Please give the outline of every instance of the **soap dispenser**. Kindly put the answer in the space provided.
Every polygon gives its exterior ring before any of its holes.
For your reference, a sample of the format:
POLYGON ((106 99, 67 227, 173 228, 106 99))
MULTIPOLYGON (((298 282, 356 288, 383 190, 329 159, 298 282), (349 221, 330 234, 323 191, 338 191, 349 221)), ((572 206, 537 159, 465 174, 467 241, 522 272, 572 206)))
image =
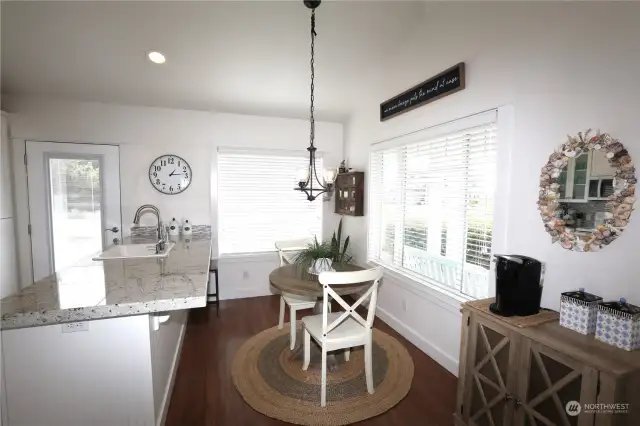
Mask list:
POLYGON ((172 218, 172 219, 169 225, 169 236, 179 236, 179 227, 178 223, 175 218, 172 218))
POLYGON ((188 219, 185 219, 183 223, 182 230, 183 237, 184 236, 191 236, 193 232, 192 227, 188 219))

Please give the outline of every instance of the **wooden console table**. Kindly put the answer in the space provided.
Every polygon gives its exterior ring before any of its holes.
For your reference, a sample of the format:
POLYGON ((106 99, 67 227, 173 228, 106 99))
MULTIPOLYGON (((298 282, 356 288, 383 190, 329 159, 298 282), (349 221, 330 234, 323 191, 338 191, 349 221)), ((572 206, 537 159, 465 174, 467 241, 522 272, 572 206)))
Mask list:
MULTIPOLYGON (((466 304, 462 308, 462 335, 456 411, 453 418, 457 426, 485 425, 492 426, 630 426, 639 424, 640 414, 640 351, 628 352, 605 344, 590 336, 585 336, 560 326, 557 321, 527 328, 520 328, 503 321, 497 316, 466 304), (608 407, 587 404, 628 404, 626 414, 597 413, 608 407), (567 411, 567 406, 572 400, 580 403, 579 414, 571 416, 567 411)), ((569 411, 576 414, 575 404, 569 411)), ((618 410, 625 411, 623 406, 617 406, 618 410)))

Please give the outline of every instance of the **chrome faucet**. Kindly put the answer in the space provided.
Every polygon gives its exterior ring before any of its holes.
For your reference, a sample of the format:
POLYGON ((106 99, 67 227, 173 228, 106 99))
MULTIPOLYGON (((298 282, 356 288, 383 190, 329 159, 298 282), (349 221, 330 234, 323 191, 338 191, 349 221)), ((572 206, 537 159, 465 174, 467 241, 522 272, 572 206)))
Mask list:
POLYGON ((164 252, 165 251, 166 243, 164 239, 159 239, 159 240, 155 245, 155 252, 156 254, 160 254, 164 252))
POLYGON ((160 217, 160 213, 158 208, 150 204, 146 204, 139 207, 136 212, 134 216, 133 222, 135 225, 139 225, 141 216, 143 211, 148 210, 152 210, 155 214, 157 218, 157 234, 158 240, 164 240, 164 233, 163 224, 160 217))

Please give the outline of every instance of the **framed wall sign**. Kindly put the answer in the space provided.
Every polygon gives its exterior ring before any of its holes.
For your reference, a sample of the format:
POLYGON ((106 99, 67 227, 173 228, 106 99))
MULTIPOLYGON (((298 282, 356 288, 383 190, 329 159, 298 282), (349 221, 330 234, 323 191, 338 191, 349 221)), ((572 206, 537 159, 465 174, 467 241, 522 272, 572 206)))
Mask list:
POLYGON ((457 92, 465 88, 465 64, 462 62, 425 81, 386 101, 380 104, 380 121, 384 121, 388 119, 414 109, 418 107, 434 101, 443 97, 457 92))

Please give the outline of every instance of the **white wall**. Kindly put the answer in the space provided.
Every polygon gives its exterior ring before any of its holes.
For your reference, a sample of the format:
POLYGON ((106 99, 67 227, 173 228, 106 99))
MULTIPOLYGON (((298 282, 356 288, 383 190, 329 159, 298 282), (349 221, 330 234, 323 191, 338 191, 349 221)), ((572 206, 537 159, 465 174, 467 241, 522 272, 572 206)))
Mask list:
MULTIPOLYGON (((25 223, 28 219, 28 208, 22 152, 25 140, 83 143, 116 144, 120 146, 121 202, 123 228, 127 236, 136 209, 141 205, 148 203, 156 205, 160 210, 163 220, 167 222, 174 216, 179 219, 186 216, 195 224, 210 224, 210 154, 212 147, 211 115, 206 112, 186 111, 43 99, 28 97, 3 96, 3 107, 8 113, 14 152, 15 189, 17 217, 16 235, 18 240, 21 287, 31 283, 31 249, 25 223), (157 157, 168 152, 181 156, 191 163, 194 174, 191 186, 183 193, 170 196, 161 194, 150 186, 148 175, 149 164, 157 157)), ((144 215, 142 224, 155 224, 155 218, 151 215, 144 215)))
MULTIPOLYGON (((20 146, 23 140, 120 144, 122 209, 124 229, 129 228, 136 208, 145 203, 155 204, 160 210, 164 221, 168 222, 172 217, 189 219, 194 224, 212 224, 214 233, 214 256, 217 255, 216 225, 217 221, 216 164, 218 147, 236 147, 283 150, 305 150, 308 145, 309 125, 307 120, 253 116, 212 112, 177 110, 11 96, 3 96, 2 107, 10 113, 11 135, 15 146, 20 146), (183 193, 170 196, 161 194, 151 187, 148 177, 148 168, 154 158, 167 153, 173 153, 186 159, 193 168, 193 180, 191 186, 183 193)), ((222 298, 236 298, 248 294, 256 296, 270 294, 268 275, 260 272, 277 266, 276 256, 260 255, 247 264, 232 258, 227 266, 221 260, 220 269, 220 285, 222 298)), ((343 126, 339 123, 316 122, 316 142, 327 166, 337 166, 342 159, 343 149, 343 126)), ((333 202, 325 204, 323 230, 324 235, 331 235, 340 217, 333 214, 333 202)), ((27 227, 20 227, 19 241, 28 241, 28 236, 23 234, 27 227)), ((143 223, 155 224, 155 217, 148 215, 143 218, 143 223)), ((21 252, 23 259, 30 252, 28 243, 21 252)), ((21 157, 16 153, 14 161, 20 161, 21 157)), ((21 281, 23 286, 29 282, 28 278, 21 281)), ((27 268, 31 263, 23 262, 27 268)))
MULTIPOLYGON (((13 139, 40 141, 99 143, 120 145, 122 214, 124 227, 131 225, 135 211, 142 204, 149 203, 158 206, 165 222, 174 217, 178 218, 187 217, 195 224, 210 224, 210 154, 213 148, 213 136, 211 114, 207 112, 124 106, 109 104, 42 99, 26 97, 3 96, 3 106, 10 114, 11 135, 13 139), (149 166, 156 157, 169 153, 173 153, 182 157, 189 162, 194 173, 191 186, 183 193, 169 196, 161 194, 150 186, 148 175, 149 166)), ((155 224, 155 217, 145 214, 142 223, 155 224)))
MULTIPOLYGON (((625 298, 640 305, 640 288, 637 284, 640 266, 635 260, 635 243, 640 237, 640 218, 633 219, 622 237, 604 250, 596 253, 577 253, 564 250, 545 233, 536 205, 540 169, 553 149, 564 141, 567 136, 590 127, 611 133, 625 144, 633 157, 640 158, 640 141, 637 136, 637 113, 640 109, 640 87, 636 80, 640 70, 637 42, 640 38, 640 4, 624 3, 528 2, 466 3, 428 3, 425 21, 397 52, 396 56, 385 58, 378 71, 370 73, 362 83, 361 93, 369 93, 345 128, 345 154, 351 166, 367 169, 369 145, 381 140, 503 105, 512 105, 515 116, 514 133, 499 155, 512 160, 499 162, 500 173, 508 177, 497 198, 506 202, 495 225, 505 231, 504 251, 529 255, 548 264, 542 306, 558 310, 560 292, 581 287, 609 299, 625 298), (382 123, 378 119, 379 103, 461 61, 466 62, 467 86, 465 90, 382 123)), ((416 289, 393 279, 386 279, 379 302, 380 313, 419 346, 452 371, 456 371, 459 346, 460 322, 455 301, 437 298, 430 292, 418 298, 416 289)), ((348 218, 346 224, 360 260, 365 259, 366 237, 366 218, 348 218)))

